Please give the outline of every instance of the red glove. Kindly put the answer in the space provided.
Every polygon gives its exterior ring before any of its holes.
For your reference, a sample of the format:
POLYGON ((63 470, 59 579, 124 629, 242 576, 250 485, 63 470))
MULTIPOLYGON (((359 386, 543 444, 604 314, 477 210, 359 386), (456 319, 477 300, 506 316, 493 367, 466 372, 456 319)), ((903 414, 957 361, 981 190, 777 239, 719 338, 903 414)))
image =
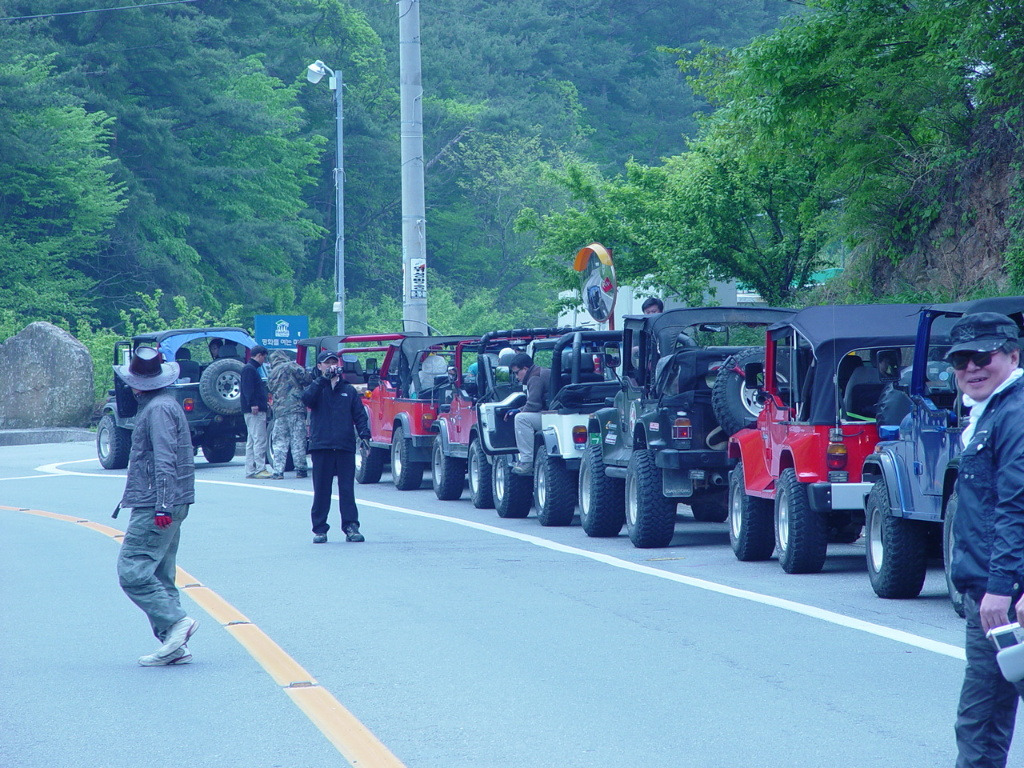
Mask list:
POLYGON ((156 526, 162 529, 167 527, 171 524, 172 520, 170 513, 167 511, 156 511, 154 518, 154 522, 156 526))

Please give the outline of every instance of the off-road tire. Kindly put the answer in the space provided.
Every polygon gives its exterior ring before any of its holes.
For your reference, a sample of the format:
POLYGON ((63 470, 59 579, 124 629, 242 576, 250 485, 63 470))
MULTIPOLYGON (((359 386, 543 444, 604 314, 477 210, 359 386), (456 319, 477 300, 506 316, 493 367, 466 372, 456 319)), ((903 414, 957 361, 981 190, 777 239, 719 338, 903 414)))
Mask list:
POLYGON ((737 560, 748 562, 768 560, 775 550, 775 540, 773 506, 770 500, 746 495, 742 464, 738 464, 730 475, 729 500, 729 525, 730 543, 737 560))
POLYGON ((507 455, 497 457, 492 469, 492 491, 495 508, 499 517, 504 518, 526 518, 533 504, 533 491, 532 478, 524 475, 516 475, 511 472, 511 461, 507 455))
POLYGON ((873 485, 866 504, 865 546, 867 570, 872 587, 878 597, 892 599, 904 599, 918 597, 923 587, 927 570, 927 530, 921 522, 892 516, 888 488, 885 480, 879 480, 873 485))
POLYGON ((394 484, 397 490, 416 490, 421 487, 425 468, 423 463, 410 461, 409 457, 411 445, 404 435, 404 429, 400 426, 396 426, 392 434, 391 463, 394 484))
POLYGON ((96 443, 97 455, 102 468, 110 470, 127 468, 129 461, 132 435, 130 430, 117 426, 113 414, 105 413, 99 422, 96 435, 96 443))
POLYGON ((778 480, 775 507, 776 546, 780 564, 785 572, 792 574, 817 573, 823 568, 827 550, 827 528, 823 516, 810 508, 806 487, 798 480, 794 469, 789 468, 782 471, 778 480))
POLYGON ((728 358, 720 370, 712 388, 712 409, 721 428, 730 437, 742 429, 755 427, 757 416, 761 409, 761 405, 757 400, 757 391, 746 388, 743 371, 746 364, 754 362, 765 362, 765 353, 763 348, 752 348, 740 352, 728 358))
POLYGON ((591 537, 614 537, 618 535, 625 523, 625 484, 623 479, 608 477, 605 473, 601 446, 588 446, 582 458, 578 483, 579 488, 578 492, 581 524, 586 534, 591 537))
POLYGON ((651 548, 666 547, 671 543, 674 533, 677 501, 665 497, 662 493, 661 471, 655 464, 654 451, 647 449, 633 450, 628 466, 625 487, 625 498, 626 524, 631 542, 638 548, 651 548))
POLYGON ((236 449, 236 443, 232 440, 221 440, 215 441, 205 442, 200 446, 204 457, 208 463, 213 464, 225 463, 230 461, 235 457, 236 449))
POLYGON ((699 522, 709 522, 718 523, 725 522, 729 517, 729 494, 728 490, 721 492, 704 494, 698 497, 683 502, 688 503, 694 519, 699 522))
POLYGON ((202 401, 211 411, 223 415, 233 415, 241 413, 241 375, 245 364, 238 360, 229 357, 212 361, 203 372, 199 381, 199 391, 202 401))
POLYGON ((487 509, 494 508, 494 502, 492 484, 492 468, 482 448, 479 440, 473 440, 470 445, 468 453, 468 466, 467 470, 470 495, 474 507, 478 509, 487 509))
POLYGON ((360 484, 374 484, 380 481, 388 456, 387 449, 369 446, 361 441, 357 446, 355 460, 355 481, 360 484))
POLYGON ((461 498, 465 484, 467 464, 466 460, 444 454, 441 439, 435 438, 432 450, 432 484, 436 497, 440 500, 455 500, 461 498))
POLYGON ((958 504, 958 495, 954 491, 947 503, 943 523, 943 552, 945 580, 953 609, 961 618, 965 617, 964 597, 953 584, 951 571, 953 550, 955 543, 954 527, 958 504))
POLYGON ((577 496, 577 474, 566 468, 564 460, 560 457, 548 455, 541 445, 536 454, 534 474, 534 498, 537 509, 537 518, 542 526, 567 526, 573 522, 577 496))

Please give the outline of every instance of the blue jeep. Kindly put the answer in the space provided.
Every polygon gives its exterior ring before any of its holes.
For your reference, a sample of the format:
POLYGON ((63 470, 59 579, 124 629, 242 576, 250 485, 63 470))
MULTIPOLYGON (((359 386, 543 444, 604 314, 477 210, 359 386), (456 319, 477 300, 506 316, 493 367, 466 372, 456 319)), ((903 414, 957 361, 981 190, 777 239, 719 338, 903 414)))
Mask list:
POLYGON ((884 393, 879 408, 879 442, 874 453, 866 458, 862 475, 875 481, 865 503, 865 540, 867 569, 873 590, 882 598, 911 598, 919 596, 924 583, 929 555, 941 548, 946 564, 947 587, 955 610, 963 616, 962 598, 953 587, 949 577, 952 520, 956 509, 955 485, 961 434, 961 405, 952 368, 945 360, 949 329, 960 316, 981 311, 999 312, 1010 316, 1024 330, 1024 296, 990 298, 958 303, 933 305, 921 310, 912 366, 899 374, 899 381, 884 393))

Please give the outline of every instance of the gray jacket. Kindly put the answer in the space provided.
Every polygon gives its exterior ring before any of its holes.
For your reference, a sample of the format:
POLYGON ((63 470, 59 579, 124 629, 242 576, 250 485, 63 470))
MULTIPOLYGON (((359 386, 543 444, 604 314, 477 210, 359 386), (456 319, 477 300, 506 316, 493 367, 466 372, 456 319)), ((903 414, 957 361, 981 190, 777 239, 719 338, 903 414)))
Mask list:
POLYGON ((542 412, 545 408, 545 401, 550 379, 550 369, 541 367, 535 364, 530 368, 525 379, 525 386, 527 394, 527 402, 522 408, 522 412, 542 412))
POLYGON ((158 390, 152 393, 145 393, 139 397, 139 413, 133 433, 126 486, 119 506, 126 508, 151 507, 161 510, 194 503, 194 453, 188 424, 184 412, 172 393, 166 390, 158 390))

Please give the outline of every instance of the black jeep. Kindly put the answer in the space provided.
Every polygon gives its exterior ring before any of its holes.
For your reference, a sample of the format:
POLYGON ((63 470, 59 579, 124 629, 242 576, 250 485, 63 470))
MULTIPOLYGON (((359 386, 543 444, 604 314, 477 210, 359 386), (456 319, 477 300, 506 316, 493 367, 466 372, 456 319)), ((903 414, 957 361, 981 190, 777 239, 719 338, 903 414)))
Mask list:
POLYGON ((727 518, 728 473, 735 462, 727 457, 728 436, 754 423, 760 405, 743 381, 744 364, 762 359, 765 328, 792 315, 791 310, 773 308, 707 307, 676 309, 661 314, 625 317, 622 386, 606 407, 593 413, 588 424, 589 447, 584 454, 578 482, 581 522, 588 536, 616 536, 625 522, 633 545, 644 548, 667 546, 673 538, 677 502, 688 504, 696 520, 720 522, 727 518))
MULTIPOLYGON (((133 350, 143 345, 158 348, 166 361, 177 361, 180 369, 179 379, 168 387, 181 404, 189 423, 193 444, 211 464, 227 462, 234 458, 236 442, 245 441, 247 434, 240 403, 241 372, 255 341, 244 329, 230 327, 178 329, 138 335, 129 340, 115 342, 113 360, 115 365, 128 365, 133 350), (217 359, 210 358, 209 342, 217 338, 222 342, 217 359)), ((112 372, 114 386, 104 407, 97 431, 96 443, 98 457, 104 469, 122 469, 128 465, 132 431, 136 420, 137 402, 130 388, 112 372)))

